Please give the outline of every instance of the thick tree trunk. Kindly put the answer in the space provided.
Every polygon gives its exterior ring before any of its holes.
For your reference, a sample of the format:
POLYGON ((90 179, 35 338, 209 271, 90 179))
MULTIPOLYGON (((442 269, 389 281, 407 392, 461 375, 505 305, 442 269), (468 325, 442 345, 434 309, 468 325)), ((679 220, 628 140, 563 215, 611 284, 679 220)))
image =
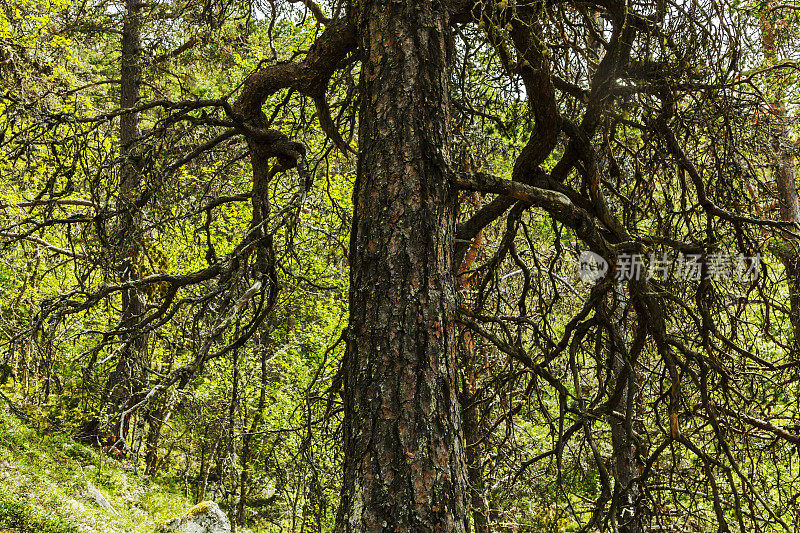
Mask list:
POLYGON ((352 6, 362 52, 362 98, 354 223, 351 238, 350 318, 344 364, 344 478, 336 530, 340 532, 392 531, 415 532, 462 532, 467 531, 465 458, 456 380, 455 292, 452 257, 456 192, 450 180, 448 162, 447 13, 442 3, 363 0, 352 6))

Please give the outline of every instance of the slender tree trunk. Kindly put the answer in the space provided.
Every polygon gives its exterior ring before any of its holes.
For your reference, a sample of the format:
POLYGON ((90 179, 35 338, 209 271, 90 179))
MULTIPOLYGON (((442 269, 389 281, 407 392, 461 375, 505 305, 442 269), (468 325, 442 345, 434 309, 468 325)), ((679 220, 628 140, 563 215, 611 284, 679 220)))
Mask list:
MULTIPOLYGON (((800 206, 795 177, 794 146, 788 126, 788 117, 783 103, 777 94, 771 106, 770 129, 774 173, 779 202, 781 219, 788 222, 800 223, 800 206)), ((800 243, 794 238, 786 238, 779 248, 778 255, 785 269, 789 294, 789 316, 793 334, 793 343, 796 348, 800 342, 800 243)))
POLYGON ((205 484, 207 481, 207 466, 206 443, 206 439, 201 439, 200 444, 200 458, 199 473, 198 477, 201 481, 200 485, 196 487, 197 489, 196 494, 195 503, 201 502, 205 491, 205 484))
MULTIPOLYGON (((137 275, 135 271, 137 257, 139 253, 140 228, 136 209, 133 204, 141 188, 142 165, 137 142, 141 136, 139 113, 127 113, 120 116, 120 151, 122 158, 118 208, 119 213, 118 228, 113 256, 118 266, 118 279, 123 282, 136 279, 137 275)), ((104 393, 104 406, 110 404, 112 411, 117 411, 129 404, 142 389, 146 380, 147 352, 146 340, 142 335, 121 339, 129 344, 120 351, 117 364, 108 379, 104 393)), ((133 108, 140 103, 142 82, 141 5, 140 0, 126 0, 126 11, 123 17, 121 66, 121 89, 120 106, 126 109, 133 108)), ((137 317, 143 313, 145 304, 142 294, 136 289, 129 289, 122 292, 122 307, 121 326, 125 328, 134 325, 137 317)))
MULTIPOLYGON (((145 474, 154 474, 159 464, 158 454, 161 432, 171 413, 169 409, 169 394, 164 394, 155 400, 153 408, 148 411, 148 432, 145 445, 146 449, 145 456, 145 474)), ((168 374, 172 371, 174 360, 174 353, 171 348, 167 353, 166 368, 161 368, 161 372, 168 374)))
MULTIPOLYGON (((196 503, 204 501, 207 491, 211 464, 217 456, 220 440, 217 438, 212 446, 207 460, 204 452, 202 463, 201 464, 201 474, 202 480, 196 503)), ((218 462, 217 461, 217 473, 222 472, 218 462)))
MULTIPOLYGON (((795 166, 791 138, 787 125, 788 120, 785 109, 780 101, 773 105, 772 130, 773 161, 777 190, 779 195, 780 213, 782 221, 800 223, 800 208, 795 178, 795 166)), ((800 245, 795 238, 788 238, 781 246, 778 254, 786 272, 789 295, 790 322, 792 327, 794 347, 800 343, 800 245)))
MULTIPOLYGON (((788 125, 788 119, 784 102, 785 86, 777 80, 770 84, 767 94, 770 99, 770 142, 772 149, 772 160, 780 207, 781 219, 788 222, 800 223, 800 201, 797 191, 794 156, 794 145, 788 125)), ((796 350, 800 344, 800 243, 795 238, 787 238, 779 247, 777 254, 785 268, 790 302, 790 319, 793 335, 793 343, 796 350)), ((761 29, 762 33, 762 50, 768 62, 774 62, 776 58, 777 21, 770 4, 764 3, 762 7, 761 29)))
POLYGON ((614 397, 614 391, 622 391, 613 398, 610 406, 611 412, 608 419, 611 430, 613 461, 615 518, 620 533, 640 533, 644 532, 641 508, 641 488, 637 479, 640 474, 640 464, 637 448, 632 436, 632 420, 635 416, 634 404, 638 399, 636 372, 628 357, 629 335, 624 313, 627 301, 624 284, 619 282, 614 288, 610 319, 615 338, 611 340, 611 368, 612 378, 609 385, 614 397))
MULTIPOLYGON (((260 391, 258 405, 248 433, 243 436, 239 500, 237 510, 238 519, 239 523, 244 525, 246 521, 246 508, 248 493, 251 481, 250 464, 253 453, 252 447, 255 434, 263 420, 263 414, 266 404, 266 391, 268 383, 268 379, 267 364, 271 351, 264 346, 261 351, 261 360, 260 368, 261 374, 260 391)), ((263 334, 264 339, 269 335, 263 334)))
POLYGON ((465 378, 461 395, 464 436, 466 448, 467 475, 469 484, 470 502, 470 512, 472 519, 472 526, 474 533, 490 533, 488 502, 485 497, 485 486, 481 439, 484 434, 484 429, 481 424, 481 414, 476 403, 477 395, 475 360, 475 346, 470 331, 463 331, 461 340, 464 355, 469 358, 466 365, 465 378))
MULTIPOLYGON (((232 459, 236 457, 236 411, 238 403, 239 372, 238 349, 233 350, 233 351, 232 363, 233 367, 232 378, 232 393, 228 416, 228 435, 229 439, 227 449, 227 456, 232 459)), ((232 470, 231 475, 231 479, 235 480, 237 484, 239 480, 237 474, 235 462, 232 461, 230 466, 232 470)), ((232 533, 236 533, 237 517, 234 513, 231 523, 232 533)), ((233 497, 231 503, 231 507, 236 506, 236 485, 234 483, 233 497)), ((220 470, 221 475, 223 470, 220 470)))
POLYGON ((452 261, 456 192, 449 175, 448 158, 447 13, 440 1, 410 2, 363 0, 351 4, 363 56, 361 78, 363 90, 360 115, 358 172, 354 195, 355 211, 351 242, 350 318, 344 364, 344 478, 336 530, 340 532, 394 531, 433 532, 465 532, 468 528, 466 513, 467 484, 460 410, 457 399, 454 279, 452 261))
MULTIPOLYGON (((475 533, 490 533, 488 501, 485 497, 485 484, 483 466, 483 451, 482 438, 486 432, 481 423, 481 413, 478 407, 477 367, 476 348, 472 332, 466 326, 460 329, 458 340, 459 360, 463 369, 463 377, 459 399, 461 404, 469 491, 469 513, 472 518, 472 528, 475 533)), ((458 270, 457 280, 460 306, 471 308, 471 300, 468 293, 471 279, 470 270, 480 251, 483 239, 482 229, 475 237, 458 270)), ((468 172, 475 170, 468 165, 463 171, 468 172)), ((472 199, 477 209, 477 194, 472 199)))

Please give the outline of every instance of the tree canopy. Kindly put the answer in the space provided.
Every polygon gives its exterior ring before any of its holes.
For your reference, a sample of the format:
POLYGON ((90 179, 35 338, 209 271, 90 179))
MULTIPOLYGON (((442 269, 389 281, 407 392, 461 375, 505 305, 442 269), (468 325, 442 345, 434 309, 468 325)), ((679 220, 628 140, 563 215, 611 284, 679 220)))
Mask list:
POLYGON ((800 204, 797 193, 799 4, 766 1, 327 0, 96 1, 1 0, 0 19, 0 393, 16 413, 46 431, 63 430, 123 458, 144 475, 181 481, 196 500, 215 498, 240 528, 256 531, 796 531, 800 522, 800 204))

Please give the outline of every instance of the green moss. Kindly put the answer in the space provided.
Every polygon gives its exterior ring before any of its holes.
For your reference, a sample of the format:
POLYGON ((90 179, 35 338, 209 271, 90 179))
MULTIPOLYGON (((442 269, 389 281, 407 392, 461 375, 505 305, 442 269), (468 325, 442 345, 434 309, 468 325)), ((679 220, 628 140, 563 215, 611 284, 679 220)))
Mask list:
POLYGON ((181 518, 190 518, 195 517, 205 512, 209 509, 210 505, 210 501, 204 501, 199 503, 187 511, 187 513, 181 518))

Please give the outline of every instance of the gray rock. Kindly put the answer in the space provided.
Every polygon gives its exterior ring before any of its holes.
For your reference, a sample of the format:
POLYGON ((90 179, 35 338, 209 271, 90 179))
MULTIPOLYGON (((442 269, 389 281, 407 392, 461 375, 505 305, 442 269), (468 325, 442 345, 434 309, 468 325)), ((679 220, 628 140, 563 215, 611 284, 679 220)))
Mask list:
POLYGON ((105 510, 114 514, 117 514, 117 512, 110 503, 100 490, 99 490, 91 484, 92 483, 87 481, 87 496, 92 500, 100 507, 105 510))
POLYGON ((231 533, 231 525, 229 520, 225 513, 221 510, 215 502, 211 501, 206 501, 200 503, 188 510, 184 516, 171 520, 159 528, 158 533, 165 533, 174 532, 183 533, 231 533))

